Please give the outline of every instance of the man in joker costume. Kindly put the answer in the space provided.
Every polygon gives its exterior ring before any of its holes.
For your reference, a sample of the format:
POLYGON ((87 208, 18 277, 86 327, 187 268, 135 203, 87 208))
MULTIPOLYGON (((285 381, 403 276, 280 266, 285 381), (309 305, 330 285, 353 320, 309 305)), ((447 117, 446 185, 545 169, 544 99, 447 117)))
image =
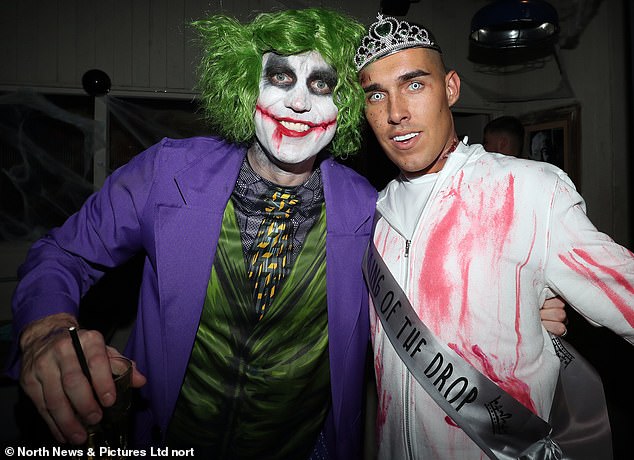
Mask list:
MULTIPOLYGON (((528 408, 547 421, 560 366, 552 342, 540 324, 538 310, 545 297, 558 294, 588 319, 607 327, 634 344, 634 255, 595 228, 586 216, 584 202, 563 170, 546 163, 527 161, 485 151, 482 146, 458 142, 450 109, 460 97, 460 79, 455 71, 445 69, 439 47, 431 33, 421 26, 379 15, 360 45, 355 60, 366 96, 366 117, 386 155, 399 167, 400 175, 379 194, 374 240, 377 252, 412 305, 414 312, 438 340, 528 408)), ((371 326, 378 391, 377 443, 379 459, 479 459, 487 457, 474 441, 448 416, 413 377, 387 336, 382 313, 392 297, 386 296, 378 311, 371 307, 371 326)), ((451 384, 449 367, 444 377, 434 376, 433 385, 451 384)), ((428 367, 426 377, 437 370, 428 367)), ((470 404, 465 398, 455 403, 470 404)), ((490 405, 491 414, 499 409, 490 405)))
MULTIPOLYGON (((135 445, 163 444, 171 447, 194 448, 196 458, 325 458, 352 459, 361 458, 365 360, 369 338, 368 301, 360 265, 371 229, 377 192, 368 181, 325 154, 328 149, 336 156, 356 153, 360 145, 363 99, 353 62, 355 44, 364 32, 360 24, 334 12, 312 9, 260 15, 246 26, 221 15, 194 23, 204 42, 201 91, 209 121, 223 138, 164 139, 112 174, 101 189, 63 225, 36 242, 23 265, 13 307, 14 323, 22 353, 20 382, 60 442, 83 443, 87 435, 80 420, 95 424, 102 412, 83 377, 66 329, 76 325, 80 297, 107 271, 142 251, 145 257, 137 320, 125 353, 137 362, 133 382, 149 405, 137 418, 135 445)), ((118 353, 105 347, 100 333, 81 330, 80 334, 97 396, 105 407, 114 401, 106 353, 118 353)), ((20 364, 16 359, 12 375, 18 375, 20 364)))

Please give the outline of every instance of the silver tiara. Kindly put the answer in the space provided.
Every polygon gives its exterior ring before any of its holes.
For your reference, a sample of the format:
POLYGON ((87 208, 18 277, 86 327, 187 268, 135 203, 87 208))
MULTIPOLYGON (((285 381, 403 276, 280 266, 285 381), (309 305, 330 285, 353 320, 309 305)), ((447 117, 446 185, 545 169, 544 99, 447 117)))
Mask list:
POLYGON ((399 50, 415 47, 431 48, 440 52, 441 51, 430 31, 419 25, 404 21, 400 21, 393 17, 383 15, 379 13, 377 16, 377 21, 372 24, 357 50, 354 58, 356 67, 358 71, 371 62, 399 50))

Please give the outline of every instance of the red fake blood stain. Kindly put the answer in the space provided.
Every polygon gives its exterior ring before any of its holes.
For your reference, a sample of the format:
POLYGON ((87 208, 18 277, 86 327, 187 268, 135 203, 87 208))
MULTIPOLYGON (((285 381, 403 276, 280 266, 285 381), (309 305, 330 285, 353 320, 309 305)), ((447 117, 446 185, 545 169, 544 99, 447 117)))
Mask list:
MULTIPOLYGON (((514 188, 515 184, 514 177, 509 175, 492 187, 482 187, 477 184, 463 184, 464 173, 460 173, 455 184, 443 197, 445 209, 442 216, 427 235, 428 242, 418 283, 419 290, 424 297, 424 312, 418 311, 437 332, 449 321, 458 323, 460 330, 467 332, 475 327, 469 309, 473 302, 469 297, 470 274, 473 270, 472 263, 474 259, 484 262, 494 277, 500 270, 500 262, 513 225, 515 213, 514 188), (460 309, 456 311, 446 307, 460 298, 460 309), (448 260, 458 262, 451 265, 448 260)), ((477 344, 449 344, 456 352, 469 362, 466 355, 492 380, 532 411, 536 411, 534 403, 531 399, 528 385, 516 377, 512 370, 501 376, 493 365, 492 361, 477 344)), ((518 355, 522 337, 516 326, 517 341, 516 350, 518 355)), ((458 426, 450 417, 445 417, 446 422, 452 426, 458 426)), ((519 308, 515 315, 519 317, 519 308)))
POLYGON ((376 353, 374 362, 375 368, 376 382, 377 394, 380 399, 378 406, 378 409, 376 417, 376 437, 377 443, 381 438, 383 429, 387 420, 388 408, 392 399, 386 390, 383 389, 382 380, 383 373, 382 354, 380 348, 376 353))
POLYGON ((451 319, 446 316, 452 313, 448 307, 456 290, 460 290, 461 306, 459 317, 460 327, 469 326, 468 304, 469 278, 472 260, 478 253, 488 260, 488 268, 493 273, 499 271, 499 262, 513 222, 515 209, 514 200, 514 178, 511 174, 502 182, 484 192, 486 188, 468 184, 463 187, 463 172, 461 172, 454 187, 449 190, 442 199, 442 206, 449 204, 442 217, 424 237, 429 238, 418 283, 418 290, 424 295, 425 315, 426 320, 437 325, 451 319), (458 275, 453 271, 448 271, 446 267, 449 259, 458 261, 458 275))
POLYGON ((627 300, 614 291, 603 278, 609 278, 630 293, 634 293, 634 286, 630 283, 620 274, 613 269, 602 264, 590 255, 587 251, 580 249, 574 249, 570 254, 559 256, 560 260, 573 270, 585 277, 596 286, 603 291, 606 295, 620 311, 630 325, 634 326, 634 314, 631 310, 627 300), (603 277, 599 276, 601 273, 603 277))
MULTIPOLYGON (((530 397, 530 389, 527 384, 513 376, 511 372, 508 376, 501 377, 494 369, 490 360, 479 346, 475 345, 471 348, 471 356, 479 363, 483 373, 485 375, 535 414, 537 413, 534 403, 530 397)), ((465 355, 458 348, 456 344, 447 344, 452 349, 466 361, 470 362, 465 355)), ((445 420, 448 425, 456 427, 459 426, 449 416, 445 416, 445 420)))

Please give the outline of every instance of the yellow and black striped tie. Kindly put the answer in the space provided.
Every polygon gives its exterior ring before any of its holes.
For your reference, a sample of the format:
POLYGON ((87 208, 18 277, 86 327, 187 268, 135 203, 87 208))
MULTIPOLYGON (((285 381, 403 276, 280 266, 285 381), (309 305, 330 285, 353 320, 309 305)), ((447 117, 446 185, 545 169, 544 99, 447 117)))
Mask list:
POLYGON ((254 284, 254 302, 260 320, 270 306, 279 285, 288 272, 288 256, 292 248, 292 228, 291 217, 296 207, 299 203, 299 197, 282 189, 275 188, 262 197, 264 204, 264 215, 250 253, 248 277, 254 284))

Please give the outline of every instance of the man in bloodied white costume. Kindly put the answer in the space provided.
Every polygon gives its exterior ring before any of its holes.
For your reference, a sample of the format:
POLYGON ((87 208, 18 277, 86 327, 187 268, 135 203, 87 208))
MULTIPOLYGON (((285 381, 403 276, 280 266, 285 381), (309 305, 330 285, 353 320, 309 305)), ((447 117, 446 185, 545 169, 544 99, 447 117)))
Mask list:
MULTIPOLYGON (((460 79, 456 71, 445 69, 440 48, 431 33, 422 26, 379 15, 359 46, 355 60, 366 96, 366 117, 383 150, 401 173, 380 192, 374 234, 376 250, 418 316, 435 337, 536 415, 547 420, 561 364, 548 333, 540 326, 539 309, 545 298, 558 295, 587 318, 612 330, 634 344, 634 255, 595 228, 586 215, 584 201, 565 172, 548 163, 523 160, 485 151, 482 146, 457 139, 451 109, 460 96, 460 79)), ((372 338, 378 391, 377 442, 379 459, 480 459, 488 456, 440 407, 411 374, 391 342, 378 312, 371 307, 372 338)), ((453 403, 460 413, 471 402, 468 389, 453 403)), ((431 383, 448 385, 455 376, 439 378, 431 383)), ((433 362, 426 372, 433 374, 433 362)))

